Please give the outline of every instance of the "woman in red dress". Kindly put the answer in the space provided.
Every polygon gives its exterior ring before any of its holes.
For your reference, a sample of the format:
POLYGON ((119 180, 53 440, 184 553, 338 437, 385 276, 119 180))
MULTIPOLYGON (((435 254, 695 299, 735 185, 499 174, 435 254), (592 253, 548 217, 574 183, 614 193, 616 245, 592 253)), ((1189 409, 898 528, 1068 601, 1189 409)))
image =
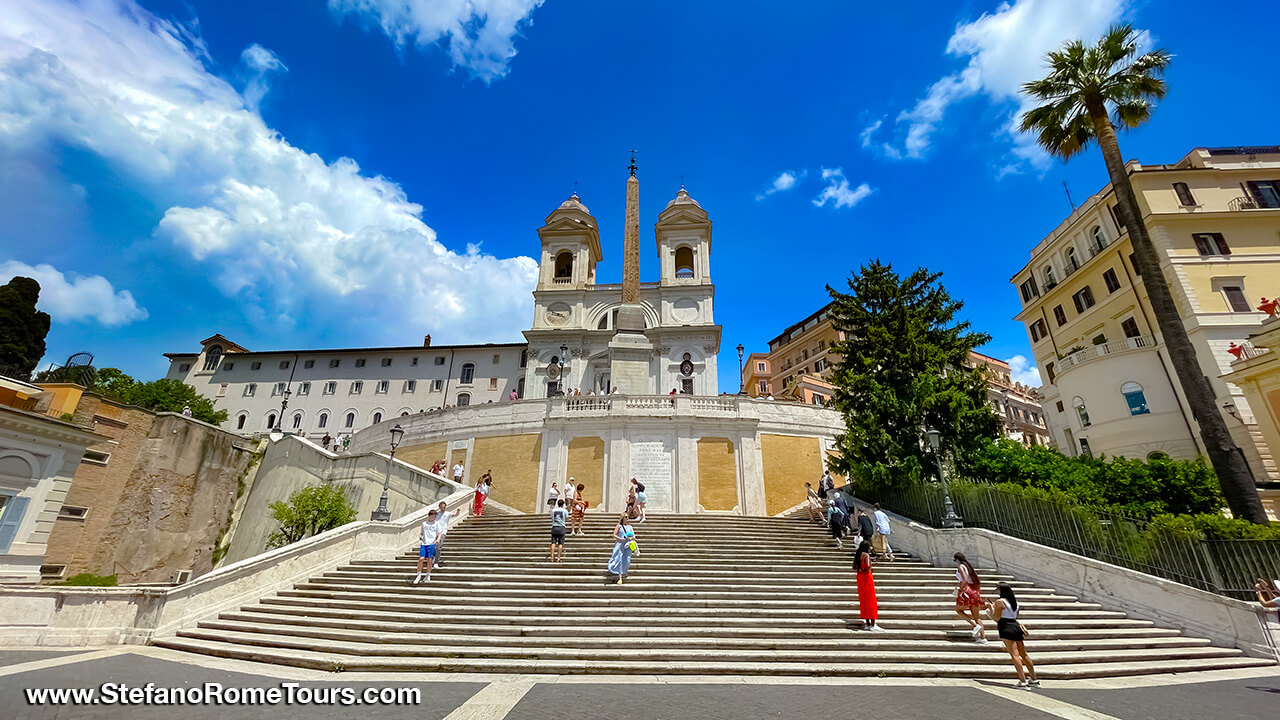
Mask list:
POLYGON ((953 557, 957 565, 956 579, 957 583, 955 611, 961 617, 972 627, 972 635, 979 644, 987 644, 985 632, 979 612, 988 606, 981 596, 981 583, 976 571, 962 552, 956 552, 953 557))
POLYGON ((872 572, 872 565, 871 556, 872 548, 869 540, 863 540, 858 547, 855 556, 855 564, 860 616, 863 620, 865 629, 875 632, 884 632, 883 628, 878 625, 878 604, 872 572))

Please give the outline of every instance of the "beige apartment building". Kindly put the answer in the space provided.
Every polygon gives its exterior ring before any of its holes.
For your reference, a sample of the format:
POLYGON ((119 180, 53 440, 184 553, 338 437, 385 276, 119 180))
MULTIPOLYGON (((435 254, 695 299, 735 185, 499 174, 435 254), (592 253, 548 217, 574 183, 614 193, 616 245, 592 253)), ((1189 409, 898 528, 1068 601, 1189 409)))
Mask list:
POLYGON ((1015 440, 1028 447, 1053 445, 1041 404, 1035 389, 1013 380, 1011 368, 1007 362, 976 352, 970 352, 970 366, 982 366, 986 371, 989 401, 1001 420, 1003 433, 1007 438, 1015 440))
MULTIPOLYGON (((1109 184, 1081 205, 1031 251, 1031 260, 1012 278, 1023 307, 1015 318, 1025 324, 1044 384, 1040 391, 1049 427, 1058 447, 1071 454, 1088 453, 1147 458, 1159 453, 1186 459, 1204 452, 1133 259, 1129 236, 1118 222, 1113 191, 1109 184)), ((1159 255, 1162 268, 1206 376, 1212 381, 1225 419, 1260 483, 1276 477, 1276 467, 1243 391, 1219 377, 1230 371, 1230 343, 1243 343, 1265 316, 1255 309, 1263 297, 1280 293, 1280 146, 1196 148, 1175 164, 1147 165, 1131 160, 1127 166, 1143 216, 1159 255)))

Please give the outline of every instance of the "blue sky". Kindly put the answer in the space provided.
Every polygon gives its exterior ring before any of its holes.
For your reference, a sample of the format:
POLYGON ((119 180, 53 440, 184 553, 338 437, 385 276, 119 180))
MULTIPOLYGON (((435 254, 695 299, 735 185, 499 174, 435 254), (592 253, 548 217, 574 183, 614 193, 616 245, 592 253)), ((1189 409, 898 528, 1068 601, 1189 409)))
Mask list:
MULTIPOLYGON (((1276 59, 1270 43, 1238 33, 1241 18, 1229 4, 1119 0, 886 3, 659 2, 582 0, 182 0, 11 0, 0 8, 0 278, 32 273, 46 287, 40 305, 55 318, 46 363, 82 350, 147 380, 165 372, 164 352, 189 350, 216 331, 254 349, 415 344, 429 331, 437 342, 516 341, 531 322, 536 227, 575 187, 603 228, 602 282, 619 279, 627 148, 640 149, 643 279, 657 279, 651 229, 657 214, 683 182, 715 222, 712 262, 717 319, 723 325, 721 390, 737 390, 735 345, 763 351, 772 335, 826 303, 825 284, 842 285, 852 269, 877 256, 905 271, 922 264, 939 272, 975 327, 994 336, 984 352, 1005 359, 1030 353, 1010 276, 1026 262, 1029 250, 1069 212, 1063 181, 1079 202, 1106 182, 1096 150, 1063 166, 1008 131, 1021 106, 1016 87, 1037 73, 1042 53, 1069 37, 1095 37, 1111 22, 1130 21, 1176 55, 1168 75, 1171 91, 1148 126, 1121 137, 1126 156, 1152 163, 1175 161, 1196 146, 1276 143, 1277 97, 1264 78, 1276 59)), ((1274 27, 1280 8, 1251 5, 1248 26, 1274 27)))

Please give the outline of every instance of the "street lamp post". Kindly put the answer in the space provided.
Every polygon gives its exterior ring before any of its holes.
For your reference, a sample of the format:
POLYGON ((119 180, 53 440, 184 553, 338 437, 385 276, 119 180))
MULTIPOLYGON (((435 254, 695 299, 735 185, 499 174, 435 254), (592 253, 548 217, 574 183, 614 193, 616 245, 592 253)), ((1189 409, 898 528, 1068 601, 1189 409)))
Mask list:
POLYGON ((559 365, 560 369, 560 376, 558 386, 558 394, 563 396, 567 394, 565 391, 566 383, 565 371, 564 369, 566 364, 565 359, 569 351, 567 345, 560 345, 559 365))
POLYGON ((404 431, 397 423, 390 431, 391 439, 390 455, 378 508, 371 513, 371 520, 383 522, 390 521, 390 512, 387 507, 390 475, 394 454, 403 437, 404 431))
POLYGON ((744 367, 743 363, 744 351, 744 346, 740 343, 736 348, 739 364, 740 384, 739 395, 743 394, 744 390, 744 367))
POLYGON ((287 388, 282 392, 282 404, 280 414, 277 420, 276 430, 281 433, 283 433, 283 423, 287 408, 289 398, 291 394, 291 390, 287 388))
POLYGON ((955 513, 953 502, 949 492, 949 486, 943 466, 941 455, 941 432, 931 427, 925 433, 937 465, 938 474, 944 490, 944 515, 942 522, 944 528, 956 528, 963 527, 962 519, 955 513))

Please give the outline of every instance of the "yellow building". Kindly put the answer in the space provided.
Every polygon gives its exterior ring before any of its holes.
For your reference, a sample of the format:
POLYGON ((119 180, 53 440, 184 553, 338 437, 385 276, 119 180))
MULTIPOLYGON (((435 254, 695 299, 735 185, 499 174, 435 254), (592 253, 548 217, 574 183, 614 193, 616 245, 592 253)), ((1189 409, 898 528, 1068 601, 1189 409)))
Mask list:
POLYGON ((789 327, 770 342, 766 364, 773 371, 768 381, 769 393, 777 397, 790 397, 808 404, 824 404, 830 401, 835 391, 829 380, 832 370, 840 357, 830 350, 833 344, 843 339, 843 333, 835 329, 828 312, 831 307, 830 303, 803 320, 789 327))
POLYGON ((968 365, 972 367, 983 366, 988 384, 988 394, 990 405, 1000 418, 1004 436, 1028 447, 1051 445, 1051 440, 1040 401, 1034 389, 1012 379, 1012 370, 1007 362, 976 352, 970 352, 968 365))
POLYGON ((753 397, 766 397, 772 394, 772 390, 770 382, 772 374, 771 370, 772 366, 768 353, 751 353, 746 359, 743 368, 743 393, 753 397))
MULTIPOLYGON (((1011 278, 1024 306, 1015 318, 1026 325, 1044 384, 1041 390, 1045 414, 1057 445, 1066 452, 1146 458, 1160 452, 1179 459, 1203 454, 1202 445, 1134 262, 1128 234, 1117 221, 1114 194, 1109 184, 1079 207, 1032 250, 1030 262, 1011 278)), ((1127 166, 1144 220, 1155 245, 1163 271, 1206 376, 1212 380, 1226 421, 1260 483, 1276 478, 1276 468, 1259 431, 1255 412, 1239 387, 1220 378, 1230 370, 1228 346, 1244 340, 1264 316, 1255 309, 1263 295, 1280 292, 1280 146, 1259 147, 1197 148, 1175 164, 1145 165, 1133 160, 1127 166)))

